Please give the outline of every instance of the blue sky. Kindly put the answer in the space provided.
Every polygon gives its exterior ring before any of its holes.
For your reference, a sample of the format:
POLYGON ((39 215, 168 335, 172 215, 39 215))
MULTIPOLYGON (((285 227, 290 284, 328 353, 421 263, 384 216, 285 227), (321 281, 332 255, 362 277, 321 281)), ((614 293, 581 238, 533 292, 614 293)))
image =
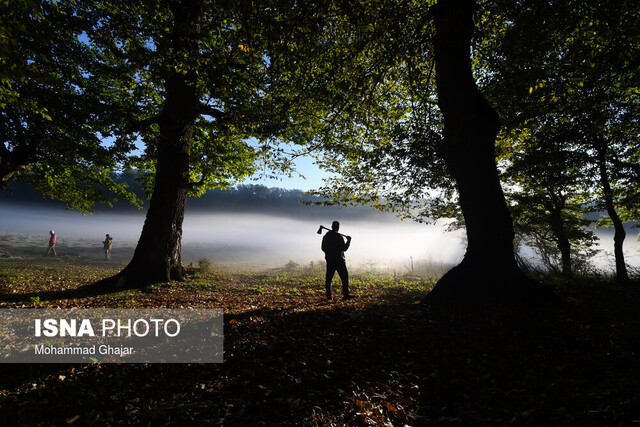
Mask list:
POLYGON ((320 188, 323 184, 323 178, 328 177, 327 173, 319 169, 312 158, 306 157, 302 157, 295 160, 296 168, 299 174, 303 175, 305 179, 298 177, 290 178, 283 176, 277 179, 259 178, 250 178, 242 182, 242 184, 260 184, 269 187, 278 187, 288 189, 297 189, 305 191, 320 188))
MULTIPOLYGON (((266 178, 260 178, 258 174, 237 183, 242 184, 264 185, 268 187, 277 187, 287 189, 296 189, 306 191, 317 189, 323 186, 323 179, 330 175, 326 172, 321 170, 314 162, 313 157, 298 157, 294 162, 298 173, 291 178, 283 176, 276 179, 266 178), (298 177, 298 174, 304 176, 304 178, 298 177)), ((138 155, 143 153, 144 149, 144 145, 139 139, 136 143, 137 149, 131 154, 138 155)), ((103 145, 108 146, 113 143, 113 138, 103 138, 103 145)))

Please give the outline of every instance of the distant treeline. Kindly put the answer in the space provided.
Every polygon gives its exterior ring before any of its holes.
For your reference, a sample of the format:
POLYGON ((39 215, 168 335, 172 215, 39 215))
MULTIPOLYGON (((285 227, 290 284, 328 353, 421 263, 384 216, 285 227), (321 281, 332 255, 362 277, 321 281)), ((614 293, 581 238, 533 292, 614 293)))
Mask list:
MULTIPOLYGON (((315 217, 326 220, 333 218, 384 219, 391 216, 366 206, 344 207, 332 205, 320 206, 314 204, 327 200, 320 197, 306 194, 302 190, 294 189, 286 189, 261 185, 242 184, 225 190, 211 190, 201 197, 191 197, 187 203, 187 212, 228 212, 259 213, 285 216, 291 218, 306 218, 315 217)), ((32 203, 50 207, 65 209, 65 204, 59 201, 45 198, 29 185, 21 182, 11 182, 8 187, 7 191, 0 191, 0 200, 4 203, 32 203)), ((141 183, 138 179, 139 175, 134 172, 128 172, 113 175, 114 180, 119 183, 126 182, 131 190, 142 200, 145 207, 147 203, 141 183)), ((95 207, 95 212, 130 212, 137 211, 136 207, 131 206, 125 201, 116 201, 112 207, 101 205, 95 207)))

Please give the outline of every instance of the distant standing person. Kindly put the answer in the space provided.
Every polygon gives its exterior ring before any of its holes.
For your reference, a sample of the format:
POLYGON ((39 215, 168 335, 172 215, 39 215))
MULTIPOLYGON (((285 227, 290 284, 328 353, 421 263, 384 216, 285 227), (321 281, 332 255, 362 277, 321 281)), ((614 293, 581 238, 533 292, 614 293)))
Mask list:
POLYGON ((113 239, 111 238, 109 234, 106 234, 106 238, 103 242, 103 246, 105 254, 106 259, 109 260, 111 259, 111 255, 112 243, 113 239))
POLYGON ((50 230, 50 236, 48 245, 48 249, 46 255, 47 257, 52 251, 54 256, 58 256, 55 248, 57 237, 54 230, 50 230))
POLYGON ((349 293, 348 272, 346 266, 344 253, 350 246, 351 240, 351 236, 345 236, 347 240, 345 242, 342 235, 338 232, 340 225, 338 221, 333 221, 330 232, 329 230, 323 238, 321 249, 325 253, 326 267, 326 279, 325 283, 326 293, 326 298, 331 301, 332 297, 331 284, 335 272, 337 271, 342 283, 343 299, 349 299, 353 298, 349 293))

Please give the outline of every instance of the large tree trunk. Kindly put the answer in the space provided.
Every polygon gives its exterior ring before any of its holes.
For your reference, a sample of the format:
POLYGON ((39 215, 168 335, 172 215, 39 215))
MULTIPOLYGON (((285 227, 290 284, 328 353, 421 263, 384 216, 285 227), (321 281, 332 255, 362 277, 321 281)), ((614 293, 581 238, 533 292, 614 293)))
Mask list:
MULTIPOLYGON (((98 285, 117 289, 137 287, 143 287, 149 284, 184 279, 184 269, 181 263, 181 240, 186 198, 189 185, 189 159, 192 135, 198 114, 199 100, 196 87, 197 75, 196 70, 191 68, 185 73, 179 71, 180 67, 167 67, 168 71, 165 77, 165 97, 162 114, 159 120, 160 134, 158 142, 156 170, 154 187, 143 229, 133 257, 129 264, 117 275, 99 282, 98 285)), ((170 42, 177 62, 197 51, 197 41, 194 36, 199 18, 200 11, 198 2, 192 1, 183 5, 179 2, 173 3, 174 27, 170 42)))
POLYGON ((601 183, 604 197, 605 207, 610 218, 614 226, 614 251, 616 271, 616 279, 622 282, 628 282, 629 278, 624 256, 623 245, 626 235, 623 223, 616 210, 613 199, 613 192, 606 167, 607 161, 607 151, 606 142, 602 140, 598 142, 598 163, 601 183))
POLYGON ((498 115, 480 92, 473 77, 470 56, 470 43, 473 30, 473 16, 475 0, 440 0, 436 6, 435 17, 436 32, 435 43, 436 78, 439 106, 444 117, 444 138, 442 154, 456 182, 466 227, 468 245, 463 261, 442 277, 423 302, 431 304, 461 304, 488 301, 513 301, 524 296, 523 289, 533 287, 516 264, 513 245, 514 233, 512 221, 500 184, 495 159, 494 145, 499 126, 498 115))
POLYGON ((182 229, 189 178, 189 157, 190 145, 196 114, 197 98, 195 94, 195 85, 186 75, 174 74, 166 80, 166 97, 163 116, 160 121, 160 136, 154 188, 147 215, 139 241, 132 259, 125 269, 120 273, 120 286, 141 286, 152 283, 183 279, 184 271, 181 261, 181 247, 182 229))

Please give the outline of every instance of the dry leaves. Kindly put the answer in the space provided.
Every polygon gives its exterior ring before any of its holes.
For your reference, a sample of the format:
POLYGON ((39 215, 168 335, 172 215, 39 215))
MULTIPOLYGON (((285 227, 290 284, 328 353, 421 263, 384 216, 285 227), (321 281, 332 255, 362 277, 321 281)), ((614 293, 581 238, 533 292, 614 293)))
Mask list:
POLYGON ((31 300, 56 277, 55 286, 73 287, 109 272, 94 267, 35 265, 28 267, 4 263, 0 270, 0 284, 5 291, 2 306, 119 307, 222 307, 225 311, 225 363, 205 365, 0 365, 1 421, 28 424, 203 424, 246 425, 269 424, 390 426, 437 424, 519 424, 624 425, 640 419, 640 396, 638 352, 638 294, 610 288, 570 288, 563 307, 531 313, 437 313, 416 304, 431 284, 425 279, 354 277, 352 284, 359 298, 345 302, 323 300, 322 277, 273 272, 261 274, 212 272, 200 277, 196 271, 187 282, 157 285, 143 291, 130 291, 81 299, 31 300))

